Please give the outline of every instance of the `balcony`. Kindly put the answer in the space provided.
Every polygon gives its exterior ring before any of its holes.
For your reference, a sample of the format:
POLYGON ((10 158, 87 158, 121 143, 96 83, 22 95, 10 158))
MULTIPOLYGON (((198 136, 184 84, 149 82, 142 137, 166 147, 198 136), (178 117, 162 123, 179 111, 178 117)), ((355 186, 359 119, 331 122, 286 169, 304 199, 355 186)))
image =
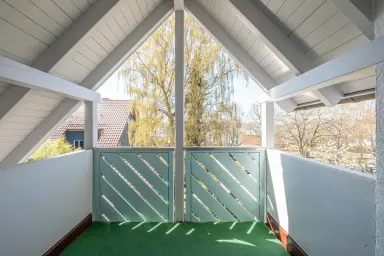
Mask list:
POLYGON ((179 192, 175 186, 173 163, 175 148, 117 148, 103 149, 99 148, 74 153, 54 158, 15 166, 0 172, 0 200, 2 204, 1 219, 18 221, 0 221, 0 229, 8 231, 1 233, 0 246, 3 255, 56 255, 63 250, 63 255, 120 255, 128 251, 133 255, 196 255, 196 250, 205 255, 223 254, 228 255, 289 255, 287 251, 292 255, 374 255, 375 234, 374 199, 375 177, 340 168, 271 149, 255 148, 185 148, 186 187, 180 191, 185 198, 184 222, 175 222, 175 205, 174 196, 179 192), (23 246, 17 246, 22 241, 23 246), (39 236, 34 235, 38 230, 39 236))
MULTIPOLYGON (((21 1, 1 0, 0 7, 0 256, 77 255, 228 255, 363 256, 384 255, 384 224, 383 127, 384 40, 383 31, 384 1, 330 0, 271 1, 231 0, 67 0, 21 1), (184 128, 186 92, 185 56, 194 54, 184 52, 186 34, 194 32, 185 30, 185 12, 224 49, 217 54, 227 54, 260 89, 262 108, 260 116, 262 148, 229 147, 217 148, 189 148, 184 145, 184 128), (167 19, 174 14, 174 33, 168 44, 174 47, 169 55, 172 72, 167 78, 175 89, 167 96, 175 102, 167 115, 174 121, 174 148, 97 148, 97 104, 101 96, 96 91, 143 43, 167 19), (274 150, 274 103, 286 112, 315 107, 331 107, 341 103, 360 101, 377 97, 377 142, 377 177, 371 176, 274 150), (84 101, 84 150, 40 161, 25 163, 26 159, 84 101)), ((232 76, 226 73, 221 75, 231 80, 232 76)), ((217 69, 216 63, 207 65, 217 69)), ((201 86, 200 76, 195 76, 201 86)))

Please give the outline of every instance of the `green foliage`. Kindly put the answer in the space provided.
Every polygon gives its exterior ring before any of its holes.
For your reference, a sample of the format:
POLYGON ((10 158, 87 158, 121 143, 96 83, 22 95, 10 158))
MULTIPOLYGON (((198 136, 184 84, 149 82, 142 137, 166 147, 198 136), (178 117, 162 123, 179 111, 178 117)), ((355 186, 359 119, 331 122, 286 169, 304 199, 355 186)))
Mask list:
MULTIPOLYGON (((185 20, 185 132, 185 144, 189 146, 218 145, 231 145, 238 144, 238 139, 226 139, 230 137, 239 139, 240 125, 234 125, 234 119, 239 120, 241 112, 233 100, 233 78, 237 76, 244 76, 239 67, 223 50, 188 14, 185 20)), ((119 73, 120 78, 125 80, 126 88, 131 97, 131 112, 135 114, 133 120, 129 120, 129 140, 132 146, 170 146, 175 144, 175 76, 174 35, 174 16, 171 16, 125 63, 119 73)))
POLYGON ((66 140, 64 136, 63 136, 56 140, 52 140, 48 139, 42 146, 33 153, 31 157, 27 160, 28 162, 33 161, 49 158, 60 155, 65 154, 72 152, 81 150, 81 148, 76 148, 76 149, 66 140))

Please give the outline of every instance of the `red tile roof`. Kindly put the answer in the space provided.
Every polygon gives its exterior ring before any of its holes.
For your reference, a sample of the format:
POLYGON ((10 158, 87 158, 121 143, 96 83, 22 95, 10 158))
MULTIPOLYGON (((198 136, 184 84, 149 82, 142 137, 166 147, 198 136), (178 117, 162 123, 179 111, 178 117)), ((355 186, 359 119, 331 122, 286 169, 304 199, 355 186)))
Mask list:
MULTIPOLYGON (((129 115, 128 106, 128 100, 118 100, 102 99, 99 103, 97 108, 98 116, 98 128, 100 136, 99 135, 98 147, 116 147, 120 145, 120 140, 124 130, 124 128, 127 123, 129 115)), ((51 137, 53 140, 58 138, 65 134, 66 131, 71 130, 84 130, 84 104, 82 104, 61 126, 51 137)))
POLYGON ((242 135, 242 142, 241 146, 261 146, 261 140, 260 136, 252 135, 242 135))

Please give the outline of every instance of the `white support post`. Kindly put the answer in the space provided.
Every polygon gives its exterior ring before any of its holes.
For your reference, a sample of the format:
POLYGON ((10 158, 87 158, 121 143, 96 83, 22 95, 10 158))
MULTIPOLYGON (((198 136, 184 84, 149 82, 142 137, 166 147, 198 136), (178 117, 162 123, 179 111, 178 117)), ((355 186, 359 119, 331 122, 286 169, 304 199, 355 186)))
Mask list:
POLYGON ((175 13, 175 88, 175 107, 176 113, 175 117, 176 121, 176 127, 175 134, 176 132, 175 151, 175 163, 174 167, 175 177, 174 182, 175 180, 175 221, 184 221, 184 88, 184 18, 184 11, 178 9, 175 13))
POLYGON ((87 101, 85 101, 84 104, 85 113, 84 120, 85 118, 84 135, 84 149, 89 150, 94 149, 92 148, 97 147, 98 139, 97 117, 97 102, 87 101))
POLYGON ((261 131, 262 139, 262 147, 269 148, 274 148, 274 102, 264 102, 261 107, 262 113, 262 127, 261 131))
MULTIPOLYGON (((376 67, 376 143, 377 150, 376 155, 376 178, 375 201, 375 218, 376 222, 375 229, 376 232, 375 237, 375 256, 384 256, 384 62, 380 62, 376 67)), ((374 20, 376 40, 384 36, 384 0, 375 0, 375 9, 374 20)))

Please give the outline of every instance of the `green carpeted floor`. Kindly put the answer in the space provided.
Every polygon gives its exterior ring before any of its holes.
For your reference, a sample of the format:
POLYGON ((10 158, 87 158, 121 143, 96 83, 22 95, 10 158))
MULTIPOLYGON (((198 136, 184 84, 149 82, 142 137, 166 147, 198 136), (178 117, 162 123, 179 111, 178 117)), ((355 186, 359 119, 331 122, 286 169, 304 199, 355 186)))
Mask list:
POLYGON ((281 244, 263 223, 211 223, 115 223, 105 223, 95 222, 61 254, 65 256, 98 255, 112 256, 123 255, 135 256, 138 255, 143 256, 147 255, 162 256, 198 256, 209 255, 228 256, 233 255, 240 256, 244 255, 261 256, 289 256, 281 244))

